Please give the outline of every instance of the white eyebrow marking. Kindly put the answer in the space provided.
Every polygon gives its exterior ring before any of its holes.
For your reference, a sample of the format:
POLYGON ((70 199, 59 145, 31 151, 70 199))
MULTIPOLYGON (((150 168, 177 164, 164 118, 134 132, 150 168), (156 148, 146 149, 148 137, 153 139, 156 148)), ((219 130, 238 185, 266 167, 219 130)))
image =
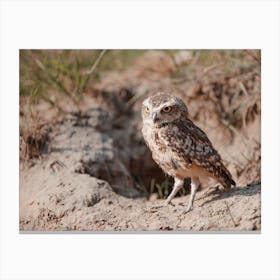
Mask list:
POLYGON ((148 100, 146 100, 148 99, 144 100, 142 104, 145 106, 148 106, 148 100))

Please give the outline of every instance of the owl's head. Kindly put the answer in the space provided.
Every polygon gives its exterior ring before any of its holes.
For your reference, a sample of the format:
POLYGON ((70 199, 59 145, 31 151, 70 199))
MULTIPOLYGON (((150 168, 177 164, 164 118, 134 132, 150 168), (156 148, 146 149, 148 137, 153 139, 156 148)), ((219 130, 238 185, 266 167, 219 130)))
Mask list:
POLYGON ((188 111, 187 107, 183 101, 183 100, 178 97, 174 96, 170 94, 160 92, 155 95, 151 96, 143 101, 142 106, 142 119, 145 124, 153 125, 158 127, 169 123, 179 119, 186 119, 188 116, 188 111))

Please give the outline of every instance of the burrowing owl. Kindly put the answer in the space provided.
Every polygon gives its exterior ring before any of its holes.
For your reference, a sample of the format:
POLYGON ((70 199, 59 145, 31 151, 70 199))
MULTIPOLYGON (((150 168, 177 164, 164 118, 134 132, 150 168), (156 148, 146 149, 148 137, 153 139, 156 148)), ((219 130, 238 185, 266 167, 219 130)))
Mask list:
POLYGON ((186 212, 192 210, 196 192, 200 184, 200 179, 205 178, 212 178, 226 188, 231 188, 235 183, 230 173, 224 165, 220 156, 213 146, 205 133, 188 118, 188 111, 187 107, 181 99, 172 95, 165 93, 159 93, 144 100, 142 107, 142 111, 143 125, 142 132, 146 143, 152 152, 152 156, 155 161, 163 170, 166 173, 174 178, 174 187, 166 201, 168 205, 176 194, 183 186, 185 178, 191 178, 191 193, 186 212))

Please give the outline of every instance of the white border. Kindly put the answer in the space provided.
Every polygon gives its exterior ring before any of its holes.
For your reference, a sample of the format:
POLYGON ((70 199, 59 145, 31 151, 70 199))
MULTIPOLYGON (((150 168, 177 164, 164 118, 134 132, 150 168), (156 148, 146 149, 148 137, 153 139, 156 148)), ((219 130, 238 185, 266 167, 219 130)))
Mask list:
POLYGON ((279 91, 279 1, 208 1, 102 1, 21 1, 1 1, 1 4, 1 166, 1 279, 152 279, 279 279, 279 235, 279 196, 279 91), (164 48, 262 48, 262 233, 258 235, 228 235, 224 234, 202 235, 140 235, 93 235, 20 235, 18 231, 18 61, 18 49, 23 48, 164 48))

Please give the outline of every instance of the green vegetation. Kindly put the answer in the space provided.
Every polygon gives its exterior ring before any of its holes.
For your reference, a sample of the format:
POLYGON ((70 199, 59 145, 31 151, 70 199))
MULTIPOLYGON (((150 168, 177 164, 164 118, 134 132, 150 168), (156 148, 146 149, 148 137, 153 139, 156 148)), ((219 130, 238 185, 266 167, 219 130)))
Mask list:
MULTIPOLYGON (((157 182, 155 178, 153 178, 148 186, 143 183, 140 183, 136 184, 136 187, 143 192, 148 196, 149 196, 154 193, 156 193, 159 199, 166 199, 172 190, 174 184, 172 179, 166 178, 161 183, 157 182)), ((190 181, 186 180, 183 188, 179 190, 177 196, 182 196, 186 195, 189 191, 190 181)))
MULTIPOLYGON (((20 97, 28 97, 31 104, 37 103, 41 100, 45 100, 53 106, 61 110, 58 99, 66 97, 70 101, 77 106, 81 100, 84 93, 88 91, 91 83, 95 82, 105 73, 109 71, 121 71, 125 69, 133 63, 134 59, 143 54, 147 50, 20 50, 20 97)), ((229 72, 235 63, 243 64, 248 62, 241 59, 244 55, 244 51, 228 50, 193 50, 194 63, 205 67, 226 62, 229 72)), ((184 72, 188 65, 184 65, 177 70, 177 74, 184 72)), ((179 50, 163 50, 173 56, 179 50)))
POLYGON ((96 81, 104 72, 114 70, 119 71, 124 69, 130 64, 133 59, 143 52, 142 50, 54 50, 20 50, 20 96, 29 97, 32 104, 36 103, 42 99, 59 108, 58 102, 61 97, 66 97, 78 106, 83 94, 87 90, 90 83, 96 81))

